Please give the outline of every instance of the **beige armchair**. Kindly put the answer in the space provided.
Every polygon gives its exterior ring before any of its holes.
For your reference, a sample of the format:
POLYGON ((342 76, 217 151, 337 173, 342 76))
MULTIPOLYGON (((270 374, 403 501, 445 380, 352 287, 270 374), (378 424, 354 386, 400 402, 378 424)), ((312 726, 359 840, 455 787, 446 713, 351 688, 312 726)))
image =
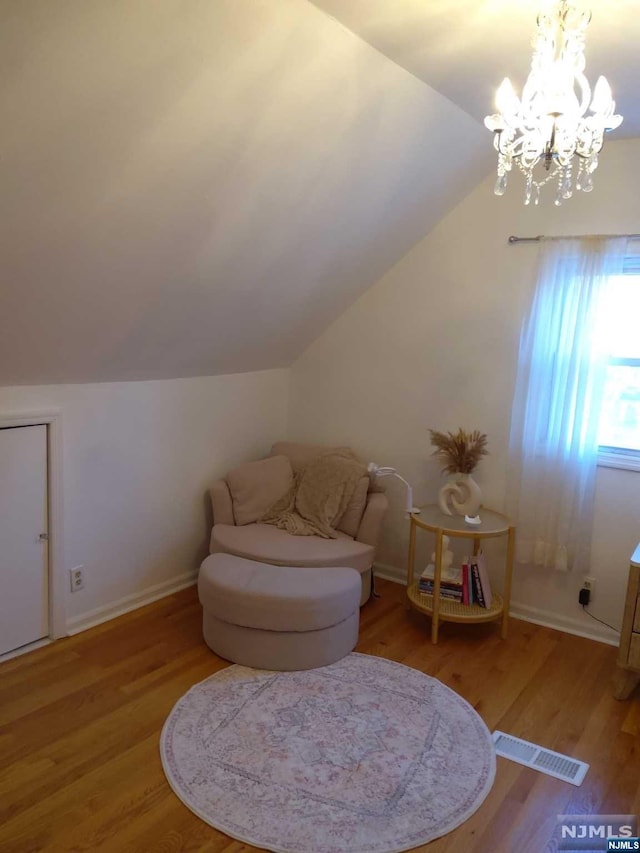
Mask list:
POLYGON ((361 605, 367 601, 371 593, 372 566, 382 522, 388 503, 386 496, 378 491, 371 491, 369 477, 362 478, 348 507, 336 525, 337 539, 325 539, 318 536, 295 536, 272 525, 262 524, 259 520, 273 502, 286 491, 294 476, 310 461, 328 448, 324 446, 279 442, 272 447, 269 457, 254 463, 246 463, 228 474, 226 478, 215 482, 210 491, 213 509, 213 525, 209 553, 225 553, 274 565, 308 567, 352 567, 360 572, 362 584, 361 605))

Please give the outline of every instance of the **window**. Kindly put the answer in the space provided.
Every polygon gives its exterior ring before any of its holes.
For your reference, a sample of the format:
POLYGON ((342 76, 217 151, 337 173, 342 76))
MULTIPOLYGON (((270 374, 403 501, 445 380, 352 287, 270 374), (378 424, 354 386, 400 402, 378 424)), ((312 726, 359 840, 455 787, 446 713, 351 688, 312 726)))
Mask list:
POLYGON ((640 469, 640 257, 632 257, 625 260, 625 274, 611 278, 607 291, 606 306, 601 319, 600 331, 611 354, 607 369, 605 391, 599 424, 598 441, 600 446, 599 463, 606 466, 640 469))

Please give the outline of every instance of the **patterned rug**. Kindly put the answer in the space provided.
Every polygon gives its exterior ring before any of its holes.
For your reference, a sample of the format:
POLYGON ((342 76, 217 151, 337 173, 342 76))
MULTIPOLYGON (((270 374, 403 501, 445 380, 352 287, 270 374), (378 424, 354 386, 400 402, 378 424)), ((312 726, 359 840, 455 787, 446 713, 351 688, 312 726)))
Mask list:
POLYGON ((491 788, 495 771, 495 756, 491 736, 481 718, 465 700, 433 678, 386 659, 354 653, 331 666, 300 672, 271 672, 234 665, 195 685, 175 706, 165 724, 160 741, 164 771, 175 793, 199 817, 223 832, 246 843, 280 853, 394 853, 424 844, 454 829, 478 809, 491 788))

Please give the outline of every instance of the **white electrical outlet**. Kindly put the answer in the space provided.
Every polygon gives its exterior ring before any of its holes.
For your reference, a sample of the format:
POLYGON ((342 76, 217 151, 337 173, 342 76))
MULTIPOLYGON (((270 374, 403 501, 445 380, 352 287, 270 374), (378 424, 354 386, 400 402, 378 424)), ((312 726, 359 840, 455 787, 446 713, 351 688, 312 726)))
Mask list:
POLYGON ((82 590, 84 587, 84 567, 81 565, 69 570, 70 582, 70 588, 72 593, 82 590))
POLYGON ((583 588, 589 590, 591 595, 590 597, 593 598, 595 587, 596 582, 595 577, 591 576, 586 576, 583 580, 583 588))

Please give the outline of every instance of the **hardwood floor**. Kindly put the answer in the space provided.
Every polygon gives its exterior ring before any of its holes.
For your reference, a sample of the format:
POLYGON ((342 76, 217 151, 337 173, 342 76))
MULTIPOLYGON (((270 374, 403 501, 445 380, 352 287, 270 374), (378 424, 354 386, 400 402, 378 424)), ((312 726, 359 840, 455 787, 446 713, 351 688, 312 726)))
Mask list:
MULTIPOLYGON (((113 851, 117 853, 196 851, 231 853, 256 850, 221 834, 197 818, 172 794, 161 769, 158 742, 163 722, 176 701, 192 685, 227 665, 207 648, 201 638, 201 613, 194 587, 110 622, 0 665, 0 852, 13 853, 40 851, 113 851)), ((611 687, 616 649, 523 622, 511 621, 509 639, 501 641, 497 625, 442 625, 438 646, 430 644, 428 619, 404 608, 403 587, 379 581, 380 596, 362 608, 359 651, 399 661, 440 679, 468 700, 482 716, 490 730, 497 728, 591 763, 584 785, 578 788, 499 758, 494 788, 476 814, 454 832, 419 849, 431 853, 540 853, 557 849, 553 837, 558 813, 636 814, 640 813, 640 690, 627 702, 614 701, 611 687)))

